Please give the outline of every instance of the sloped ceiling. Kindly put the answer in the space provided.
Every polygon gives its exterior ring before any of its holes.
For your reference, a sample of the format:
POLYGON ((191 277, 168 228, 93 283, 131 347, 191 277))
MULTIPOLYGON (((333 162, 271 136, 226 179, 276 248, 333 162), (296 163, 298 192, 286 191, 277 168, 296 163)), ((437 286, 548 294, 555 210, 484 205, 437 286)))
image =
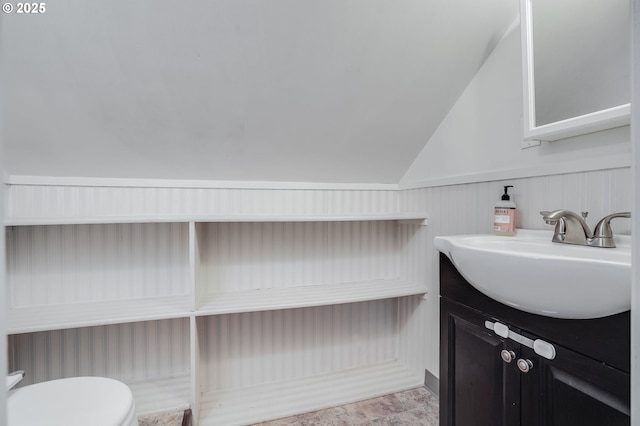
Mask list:
POLYGON ((47 3, 44 15, 7 15, 3 16, 4 118, 5 167, 10 175, 114 177, 269 181, 397 183, 510 24, 518 17, 518 3, 514 0, 202 0, 185 1, 149 0, 59 0, 47 3))

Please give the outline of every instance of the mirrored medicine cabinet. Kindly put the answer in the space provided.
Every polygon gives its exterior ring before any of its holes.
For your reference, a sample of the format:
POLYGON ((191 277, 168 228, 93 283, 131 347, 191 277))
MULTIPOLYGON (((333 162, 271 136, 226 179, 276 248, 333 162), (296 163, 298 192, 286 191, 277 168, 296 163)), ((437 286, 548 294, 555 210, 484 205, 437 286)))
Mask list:
POLYGON ((629 0, 521 0, 521 24, 523 61, 524 109, 523 113, 524 135, 523 147, 531 146, 531 141, 552 141, 626 125, 630 123, 630 11, 629 0))

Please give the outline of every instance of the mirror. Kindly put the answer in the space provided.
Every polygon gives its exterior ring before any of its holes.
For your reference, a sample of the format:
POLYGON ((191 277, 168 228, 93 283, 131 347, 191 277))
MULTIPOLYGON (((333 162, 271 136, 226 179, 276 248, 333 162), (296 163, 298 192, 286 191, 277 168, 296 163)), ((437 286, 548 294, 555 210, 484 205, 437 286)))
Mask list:
POLYGON ((521 16, 524 94, 524 140, 551 141, 630 124, 630 6, 628 0, 521 0, 521 16))

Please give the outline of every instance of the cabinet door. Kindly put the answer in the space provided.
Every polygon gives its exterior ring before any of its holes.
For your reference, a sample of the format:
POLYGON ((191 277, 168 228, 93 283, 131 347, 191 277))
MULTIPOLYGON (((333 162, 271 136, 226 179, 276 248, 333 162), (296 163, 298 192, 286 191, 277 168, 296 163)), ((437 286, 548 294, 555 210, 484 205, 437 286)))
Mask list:
POLYGON ((489 318, 462 306, 441 298, 440 406, 440 425, 453 426, 511 426, 519 424, 520 381, 520 373, 514 362, 506 363, 501 356, 501 350, 513 351, 519 357, 519 345, 515 342, 503 339, 484 327, 485 321, 489 318))
POLYGON ((522 385, 521 401, 522 405, 522 426, 630 426, 630 379, 629 375, 592 359, 557 346, 557 354, 555 359, 549 360, 539 357, 531 349, 523 348, 521 356, 532 361, 534 367, 527 373, 522 373, 521 381, 522 385))

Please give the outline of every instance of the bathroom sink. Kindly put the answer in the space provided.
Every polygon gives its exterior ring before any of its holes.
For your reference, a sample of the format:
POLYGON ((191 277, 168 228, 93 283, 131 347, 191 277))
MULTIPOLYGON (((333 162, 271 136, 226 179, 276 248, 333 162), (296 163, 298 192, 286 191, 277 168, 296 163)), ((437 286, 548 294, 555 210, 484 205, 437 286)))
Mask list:
POLYGON ((599 248, 555 243, 551 242, 553 233, 548 231, 518 230, 516 236, 470 235, 436 237, 434 243, 436 249, 448 256, 464 278, 479 291, 499 302, 523 311, 555 318, 580 319, 596 318, 616 314, 630 309, 631 264, 631 238, 627 236, 614 236, 617 248, 599 248))

